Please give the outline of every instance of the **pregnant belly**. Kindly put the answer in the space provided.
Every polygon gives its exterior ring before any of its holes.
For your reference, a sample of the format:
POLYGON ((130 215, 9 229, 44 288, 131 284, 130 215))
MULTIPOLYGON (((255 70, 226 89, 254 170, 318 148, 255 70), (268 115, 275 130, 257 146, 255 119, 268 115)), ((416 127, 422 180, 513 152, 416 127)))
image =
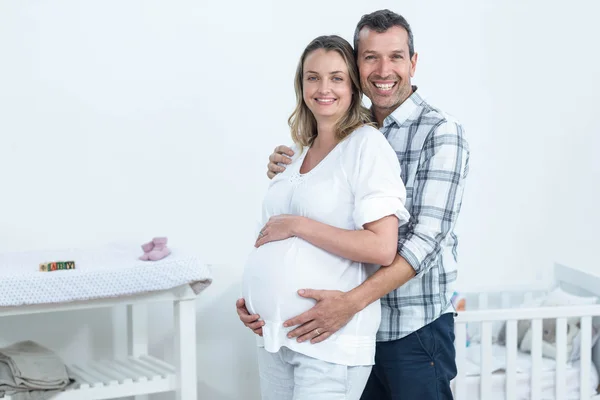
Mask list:
POLYGON ((290 238, 282 241, 272 242, 253 250, 249 256, 245 265, 242 285, 243 289, 243 296, 250 312, 259 314, 264 321, 282 322, 300 314, 309 309, 315 304, 315 300, 300 297, 297 293, 300 288, 325 289, 339 289, 339 281, 335 282, 335 271, 339 258, 325 252, 298 238, 290 238))

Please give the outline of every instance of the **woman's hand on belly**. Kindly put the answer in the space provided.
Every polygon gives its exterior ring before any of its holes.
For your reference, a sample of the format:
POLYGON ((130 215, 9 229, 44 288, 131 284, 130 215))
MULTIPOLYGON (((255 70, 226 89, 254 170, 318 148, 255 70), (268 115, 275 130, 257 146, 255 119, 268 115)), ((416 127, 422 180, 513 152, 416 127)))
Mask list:
POLYGON ((298 225, 302 223, 303 217, 283 214, 271 217, 269 220, 261 230, 255 243, 255 247, 257 248, 267 243, 275 241, 282 240, 295 236, 295 231, 298 225))

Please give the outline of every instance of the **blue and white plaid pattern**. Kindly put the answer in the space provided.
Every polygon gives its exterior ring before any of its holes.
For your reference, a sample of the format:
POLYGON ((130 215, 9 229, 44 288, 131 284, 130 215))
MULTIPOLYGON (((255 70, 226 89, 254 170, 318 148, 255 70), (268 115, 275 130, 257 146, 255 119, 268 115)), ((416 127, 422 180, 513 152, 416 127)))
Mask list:
POLYGON ((450 300, 457 276, 457 237, 454 230, 462 202, 462 197, 469 164, 469 148, 460 123, 450 116, 428 104, 416 91, 414 86, 415 91, 404 103, 385 119, 380 131, 384 134, 396 152, 401 165, 401 174, 407 190, 406 207, 411 215, 410 221, 399 229, 398 253, 416 270, 417 275, 407 283, 381 298, 382 320, 377 337, 377 341, 389 341, 399 339, 423 327, 451 308, 450 300))

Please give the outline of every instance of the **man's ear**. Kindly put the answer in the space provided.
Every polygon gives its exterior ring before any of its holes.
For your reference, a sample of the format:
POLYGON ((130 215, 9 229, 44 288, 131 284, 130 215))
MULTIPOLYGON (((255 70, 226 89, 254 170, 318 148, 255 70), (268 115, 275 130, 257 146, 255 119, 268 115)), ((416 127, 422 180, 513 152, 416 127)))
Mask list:
POLYGON ((410 73, 410 77, 413 78, 416 72, 417 63, 418 59, 418 53, 415 52, 411 58, 410 60, 411 64, 410 73))

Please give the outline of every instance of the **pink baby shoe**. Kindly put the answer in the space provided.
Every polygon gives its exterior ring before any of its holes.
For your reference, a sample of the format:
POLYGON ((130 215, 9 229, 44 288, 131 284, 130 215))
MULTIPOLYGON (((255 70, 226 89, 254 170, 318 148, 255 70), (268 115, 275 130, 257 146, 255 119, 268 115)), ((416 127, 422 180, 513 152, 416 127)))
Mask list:
POLYGON ((144 253, 143 255, 139 257, 139 259, 144 261, 148 261, 149 259, 148 255, 150 251, 154 248, 154 244, 152 241, 142 245, 141 247, 144 253))
POLYGON ((154 245, 153 249, 148 253, 148 259, 152 261, 156 261, 162 259, 166 257, 171 253, 167 246, 167 237, 158 237, 154 238, 152 242, 154 245))
POLYGON ((154 243, 151 241, 147 243, 146 243, 141 246, 145 254, 151 251, 154 247, 154 243))

